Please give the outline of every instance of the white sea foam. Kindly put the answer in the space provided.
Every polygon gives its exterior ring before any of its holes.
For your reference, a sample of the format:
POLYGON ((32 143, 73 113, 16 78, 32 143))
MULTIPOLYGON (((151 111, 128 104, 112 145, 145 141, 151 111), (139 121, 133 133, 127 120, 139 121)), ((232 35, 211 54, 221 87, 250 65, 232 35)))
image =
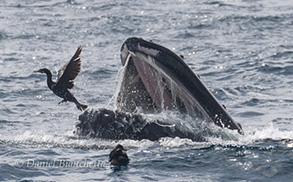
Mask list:
POLYGON ((245 131, 245 135, 239 135, 236 131, 232 131, 227 129, 223 129, 212 124, 208 124, 203 120, 195 119, 188 116, 184 116, 181 114, 169 111, 166 111, 161 113, 143 115, 149 120, 153 120, 157 119, 167 124, 173 124, 182 129, 200 133, 205 136, 206 142, 196 142, 189 139, 184 139, 176 137, 172 138, 167 137, 159 139, 158 142, 153 142, 149 140, 132 140, 128 139, 124 140, 105 140, 96 138, 80 137, 76 136, 72 131, 68 131, 62 135, 57 134, 47 133, 42 130, 34 131, 28 131, 10 136, 1 136, 2 141, 4 141, 21 145, 27 145, 48 147, 83 148, 95 148, 104 149, 111 148, 119 143, 129 148, 148 148, 155 145, 157 143, 161 146, 167 148, 174 148, 188 146, 195 146, 202 147, 208 145, 246 145, 253 144, 254 142, 268 139, 275 140, 286 140, 290 141, 286 143, 288 147, 292 147, 293 133, 293 131, 283 130, 278 128, 272 123, 262 128, 249 128, 245 131))

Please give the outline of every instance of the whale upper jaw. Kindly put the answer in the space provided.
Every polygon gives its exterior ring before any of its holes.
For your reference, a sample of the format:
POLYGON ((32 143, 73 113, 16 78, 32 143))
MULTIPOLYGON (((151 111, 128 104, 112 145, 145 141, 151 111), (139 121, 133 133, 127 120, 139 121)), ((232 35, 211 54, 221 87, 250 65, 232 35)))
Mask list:
POLYGON ((124 71, 122 76, 122 80, 117 98, 117 109, 126 112, 134 112, 138 106, 143 112, 151 112, 165 110, 175 110, 189 115, 193 117, 201 117, 209 122, 213 122, 218 126, 238 131, 239 134, 244 134, 241 125, 233 120, 224 107, 223 107, 206 87, 200 79, 178 55, 166 48, 150 41, 146 41, 142 39, 133 37, 126 40, 121 47, 121 60, 124 67, 124 71))

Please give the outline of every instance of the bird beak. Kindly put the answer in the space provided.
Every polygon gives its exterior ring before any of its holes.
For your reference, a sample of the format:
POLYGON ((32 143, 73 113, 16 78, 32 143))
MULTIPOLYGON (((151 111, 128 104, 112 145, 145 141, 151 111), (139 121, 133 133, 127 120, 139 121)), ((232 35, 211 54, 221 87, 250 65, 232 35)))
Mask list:
POLYGON ((32 72, 35 72, 33 73, 40 72, 40 70, 36 70, 32 72))

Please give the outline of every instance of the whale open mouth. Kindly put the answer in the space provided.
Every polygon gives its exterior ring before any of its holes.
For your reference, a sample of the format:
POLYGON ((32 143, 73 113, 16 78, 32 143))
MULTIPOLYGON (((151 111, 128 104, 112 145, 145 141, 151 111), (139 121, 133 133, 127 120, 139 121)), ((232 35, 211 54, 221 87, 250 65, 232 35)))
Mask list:
POLYGON ((238 131, 240 134, 244 134, 240 124, 233 121, 233 120, 223 107, 206 87, 199 78, 189 67, 183 60, 182 58, 163 46, 138 38, 129 38, 123 43, 121 50, 121 60, 124 67, 120 89, 117 98, 117 109, 124 112, 135 112, 137 108, 146 113, 153 112, 158 112, 164 110, 175 110, 189 115, 193 117, 200 117, 219 126, 238 131))

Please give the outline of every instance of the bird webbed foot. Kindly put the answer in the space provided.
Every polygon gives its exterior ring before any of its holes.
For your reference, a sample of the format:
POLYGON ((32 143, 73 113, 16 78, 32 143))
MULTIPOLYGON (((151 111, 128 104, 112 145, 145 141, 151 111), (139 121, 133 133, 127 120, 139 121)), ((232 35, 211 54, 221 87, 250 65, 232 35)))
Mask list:
POLYGON ((63 99, 63 100, 58 103, 58 105, 59 105, 64 102, 65 102, 67 101, 63 99))
POLYGON ((77 102, 76 105, 78 109, 82 111, 86 109, 88 106, 83 104, 81 104, 77 102))

